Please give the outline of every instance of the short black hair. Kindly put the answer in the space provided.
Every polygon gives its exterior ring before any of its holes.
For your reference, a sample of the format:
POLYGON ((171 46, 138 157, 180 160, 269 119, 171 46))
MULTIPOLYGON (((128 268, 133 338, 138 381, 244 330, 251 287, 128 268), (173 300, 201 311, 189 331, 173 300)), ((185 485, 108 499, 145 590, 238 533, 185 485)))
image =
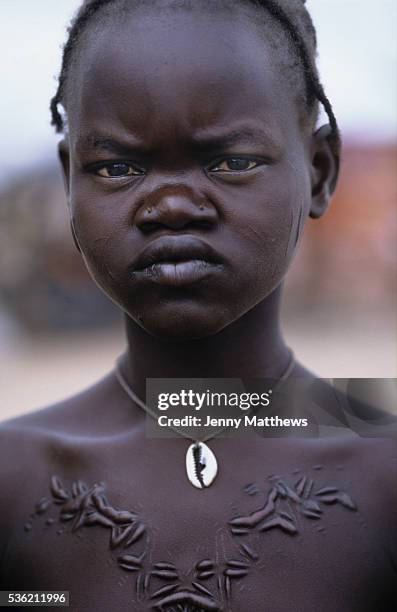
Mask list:
MULTIPOLYGON (((337 122, 330 102, 321 83, 316 63, 317 51, 317 40, 316 31, 309 13, 305 5, 305 0, 239 0, 242 5, 250 5, 262 11, 266 11, 280 27, 287 37, 292 63, 288 68, 292 68, 295 74, 303 78, 303 87, 304 111, 307 118, 313 122, 317 118, 319 102, 323 106, 328 116, 331 128, 329 140, 335 154, 339 156, 341 147, 341 138, 337 122)), ((119 4, 126 8, 138 5, 136 0, 102 0, 85 0, 72 21, 68 31, 68 38, 63 50, 62 62, 57 91, 50 104, 52 123, 55 127, 57 132, 63 132, 65 125, 58 105, 66 106, 66 87, 73 58, 84 33, 105 8, 111 8, 114 15, 114 5, 119 4)), ((232 7, 232 0, 224 0, 223 5, 232 7)), ((194 5, 201 1, 206 7, 210 4, 204 0, 195 0, 194 5)))

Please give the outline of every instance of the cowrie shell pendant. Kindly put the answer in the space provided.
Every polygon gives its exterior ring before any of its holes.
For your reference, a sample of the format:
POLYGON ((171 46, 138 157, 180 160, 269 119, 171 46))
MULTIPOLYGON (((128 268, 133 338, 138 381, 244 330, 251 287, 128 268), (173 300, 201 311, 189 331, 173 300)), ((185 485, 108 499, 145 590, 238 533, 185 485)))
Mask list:
POLYGON ((204 442, 195 442, 189 446, 186 456, 186 469, 188 478, 192 485, 199 489, 203 489, 209 487, 215 479, 218 471, 218 466, 216 458, 211 449, 204 442))

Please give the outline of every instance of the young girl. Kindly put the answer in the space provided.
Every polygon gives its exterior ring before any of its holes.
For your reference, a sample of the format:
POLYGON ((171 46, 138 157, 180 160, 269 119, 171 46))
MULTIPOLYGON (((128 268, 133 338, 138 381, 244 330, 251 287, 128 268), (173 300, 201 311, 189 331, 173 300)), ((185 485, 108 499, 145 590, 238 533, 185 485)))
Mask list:
POLYGON ((344 412, 341 397, 295 361, 282 336, 279 321, 282 282, 296 250, 307 219, 321 217, 328 205, 338 177, 340 137, 334 113, 321 85, 315 63, 316 34, 303 0, 153 0, 92 0, 83 4, 69 31, 57 93, 51 103, 53 124, 64 136, 59 148, 69 202, 71 225, 76 245, 96 283, 124 311, 128 346, 115 371, 84 392, 61 403, 1 425, 0 588, 9 591, 69 591, 72 611, 218 611, 391 612, 397 609, 396 554, 396 444, 378 427, 372 438, 355 435, 359 422, 388 417, 356 407, 344 412), (255 429, 250 435, 232 438, 214 433, 193 443, 183 429, 175 426, 173 438, 152 438, 145 436, 145 419, 152 409, 145 404, 147 379, 221 378, 263 381, 260 388, 290 388, 277 408, 277 416, 289 417, 293 410, 308 420, 306 435, 285 429, 275 438, 255 429), (325 109, 330 123, 316 129, 320 104, 325 109), (338 430, 343 436, 322 435, 324 424, 338 430))

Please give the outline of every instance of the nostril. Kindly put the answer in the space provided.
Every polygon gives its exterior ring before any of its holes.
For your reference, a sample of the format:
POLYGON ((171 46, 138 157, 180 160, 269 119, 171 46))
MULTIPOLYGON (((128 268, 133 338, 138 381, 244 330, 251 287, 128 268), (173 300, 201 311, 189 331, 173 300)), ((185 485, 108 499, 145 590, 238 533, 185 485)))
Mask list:
POLYGON ((166 228, 179 231, 188 228, 200 228, 202 229, 211 227, 217 223, 218 215, 217 208, 208 200, 202 194, 194 193, 189 189, 184 187, 168 186, 151 192, 142 199, 141 204, 134 215, 134 223, 144 232, 148 232, 160 228, 166 228))

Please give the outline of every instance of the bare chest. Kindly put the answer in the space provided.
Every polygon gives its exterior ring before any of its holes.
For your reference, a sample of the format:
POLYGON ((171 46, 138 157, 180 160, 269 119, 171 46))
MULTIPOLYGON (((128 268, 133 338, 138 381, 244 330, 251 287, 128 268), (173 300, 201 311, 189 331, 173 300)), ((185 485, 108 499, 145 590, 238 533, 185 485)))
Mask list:
POLYGON ((197 490, 187 480, 184 458, 185 449, 182 442, 171 445, 141 445, 131 450, 92 448, 65 463, 61 455, 43 470, 36 484, 28 489, 24 520, 15 525, 9 542, 2 588, 46 590, 70 590, 73 610, 153 610, 197 612, 203 610, 270 610, 276 612, 290 608, 293 602, 296 610, 378 610, 381 599, 388 596, 383 562, 373 541, 365 537, 368 526, 365 508, 361 508, 358 483, 353 483, 349 466, 318 463, 309 455, 299 461, 292 451, 277 455, 257 446, 250 454, 229 453, 226 440, 215 449, 219 463, 219 475, 209 489, 197 490), (336 598, 329 602, 330 582, 338 584, 336 598), (378 587, 372 588, 376 578, 378 587))

